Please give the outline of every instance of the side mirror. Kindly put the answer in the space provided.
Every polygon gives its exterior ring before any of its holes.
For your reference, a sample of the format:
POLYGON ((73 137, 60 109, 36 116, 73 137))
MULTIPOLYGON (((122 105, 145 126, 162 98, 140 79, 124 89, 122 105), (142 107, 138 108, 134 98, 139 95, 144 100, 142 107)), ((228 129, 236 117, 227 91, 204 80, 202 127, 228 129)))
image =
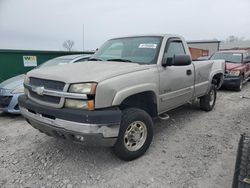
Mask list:
POLYGON ((174 55, 174 57, 172 58, 163 59, 162 66, 166 67, 167 66, 185 66, 190 65, 192 61, 191 62, 191 57, 188 55, 174 55))

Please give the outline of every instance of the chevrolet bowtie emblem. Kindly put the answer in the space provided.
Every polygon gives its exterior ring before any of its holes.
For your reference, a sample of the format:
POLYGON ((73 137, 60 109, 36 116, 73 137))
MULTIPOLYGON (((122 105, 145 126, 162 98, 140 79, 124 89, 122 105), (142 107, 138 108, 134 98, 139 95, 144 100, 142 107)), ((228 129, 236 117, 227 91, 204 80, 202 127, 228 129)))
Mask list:
POLYGON ((33 88, 32 90, 39 95, 43 95, 44 89, 44 87, 35 87, 37 88, 33 88))

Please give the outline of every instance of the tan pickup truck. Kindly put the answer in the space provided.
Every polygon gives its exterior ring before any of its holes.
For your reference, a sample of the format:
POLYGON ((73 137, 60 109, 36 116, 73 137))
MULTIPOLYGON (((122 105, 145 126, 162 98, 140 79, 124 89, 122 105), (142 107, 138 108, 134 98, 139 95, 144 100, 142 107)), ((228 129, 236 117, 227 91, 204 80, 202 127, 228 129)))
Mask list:
POLYGON ((116 155, 123 160, 132 160, 144 154, 150 145, 153 137, 153 119, 159 117, 163 119, 168 117, 166 112, 197 98, 200 100, 201 109, 207 111, 213 110, 216 100, 216 88, 222 84, 224 76, 225 62, 221 60, 211 60, 200 62, 192 62, 189 50, 185 41, 180 35, 159 34, 155 35, 132 36, 108 40, 87 62, 38 69, 27 73, 24 84, 25 90, 25 95, 19 97, 19 103, 22 114, 33 127, 48 135, 69 140, 80 143, 93 145, 98 144, 112 146, 116 155))

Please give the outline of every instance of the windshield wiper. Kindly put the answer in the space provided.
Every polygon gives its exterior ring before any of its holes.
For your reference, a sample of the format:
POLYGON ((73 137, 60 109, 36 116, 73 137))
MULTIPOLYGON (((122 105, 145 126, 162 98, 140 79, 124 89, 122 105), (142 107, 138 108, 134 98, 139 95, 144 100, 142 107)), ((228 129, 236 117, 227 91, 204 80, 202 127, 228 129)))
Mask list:
POLYGON ((88 61, 103 61, 103 60, 95 58, 92 58, 88 59, 88 61))
POLYGON ((133 62, 131 60, 121 59, 109 59, 106 61, 114 61, 127 62, 133 62))

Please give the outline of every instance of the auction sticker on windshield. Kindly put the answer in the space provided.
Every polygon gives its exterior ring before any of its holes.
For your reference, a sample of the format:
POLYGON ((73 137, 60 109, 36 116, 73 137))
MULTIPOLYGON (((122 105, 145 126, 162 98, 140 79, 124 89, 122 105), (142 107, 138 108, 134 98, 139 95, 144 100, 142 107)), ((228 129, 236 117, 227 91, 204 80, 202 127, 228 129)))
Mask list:
POLYGON ((147 43, 149 44, 141 44, 140 43, 139 48, 150 48, 155 49, 157 46, 157 44, 153 44, 147 43))

